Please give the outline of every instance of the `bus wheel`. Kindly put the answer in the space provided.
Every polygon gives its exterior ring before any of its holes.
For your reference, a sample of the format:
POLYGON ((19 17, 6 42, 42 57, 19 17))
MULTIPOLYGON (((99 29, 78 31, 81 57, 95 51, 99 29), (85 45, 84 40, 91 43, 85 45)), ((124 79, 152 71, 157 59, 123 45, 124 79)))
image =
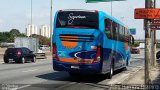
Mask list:
POLYGON ((10 63, 8 62, 10 61, 5 59, 4 62, 6 63, 10 63))
POLYGON ((113 68, 114 66, 112 61, 110 68, 110 71, 108 75, 108 78, 111 79, 113 75, 114 69, 113 68))
POLYGON ((129 61, 127 57, 126 66, 129 66, 129 61))
POLYGON ((69 72, 69 75, 72 77, 77 77, 79 75, 77 73, 69 72))

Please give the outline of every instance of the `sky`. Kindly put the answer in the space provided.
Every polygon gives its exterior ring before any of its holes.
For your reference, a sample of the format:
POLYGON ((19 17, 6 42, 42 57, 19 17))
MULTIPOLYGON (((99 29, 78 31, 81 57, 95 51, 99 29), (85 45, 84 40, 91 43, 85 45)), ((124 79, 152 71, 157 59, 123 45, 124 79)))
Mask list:
MULTIPOLYGON (((31 23, 31 0, 0 0, 0 32, 5 31, 9 31, 14 28, 20 30, 20 32, 25 33, 25 29, 27 25, 31 23)), ((145 0, 129 0, 125 1, 121 1, 117 2, 118 1, 112 2, 112 15, 119 20, 123 21, 129 28, 136 28, 137 32, 137 33, 134 37, 137 39, 144 39, 144 34, 143 19, 134 19, 134 9, 137 8, 144 8, 145 6, 145 0)), ((68 9, 81 9, 94 10, 98 10, 103 11, 110 15, 111 15, 111 2, 90 3, 86 3, 85 0, 53 0, 53 18, 57 10, 68 9)), ((35 24, 39 29, 41 25, 50 25, 50 1, 52 0, 32 0, 32 10, 33 15, 32 16, 33 20, 33 24, 35 24)), ((157 8, 160 8, 160 0, 157 0, 156 5, 157 8)), ((160 31, 157 31, 157 38, 159 38, 160 40, 160 31)))

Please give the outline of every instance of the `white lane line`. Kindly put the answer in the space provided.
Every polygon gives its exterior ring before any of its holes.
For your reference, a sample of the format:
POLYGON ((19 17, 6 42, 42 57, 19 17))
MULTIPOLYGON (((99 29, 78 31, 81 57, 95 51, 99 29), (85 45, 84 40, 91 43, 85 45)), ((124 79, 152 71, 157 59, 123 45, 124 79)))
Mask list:
POLYGON ((23 85, 25 86, 18 87, 16 90, 22 89, 28 87, 32 85, 23 85))
POLYGON ((41 64, 46 62, 34 62, 36 63, 31 63, 34 64, 41 64))
POLYGON ((28 69, 30 70, 21 71, 25 73, 28 72, 33 72, 39 70, 37 69, 28 69))
MULTIPOLYGON (((25 88, 32 86, 33 85, 26 85, 22 86, 15 89, 18 90, 25 88)), ((54 77, 56 78, 51 78, 54 79, 58 79, 62 77, 54 77)))

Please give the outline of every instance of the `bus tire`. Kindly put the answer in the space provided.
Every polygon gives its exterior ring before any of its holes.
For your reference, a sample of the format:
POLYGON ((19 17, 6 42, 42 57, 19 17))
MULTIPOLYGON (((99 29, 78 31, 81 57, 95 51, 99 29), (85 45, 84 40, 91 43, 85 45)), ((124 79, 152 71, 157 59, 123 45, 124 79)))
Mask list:
POLYGON ((77 73, 69 72, 69 75, 72 77, 77 77, 78 74, 77 73))
POLYGON ((9 63, 9 60, 6 60, 5 58, 4 63, 9 63))
POLYGON ((129 66, 129 61, 127 57, 126 66, 129 66))
POLYGON ((111 63, 110 70, 108 76, 109 79, 111 79, 113 75, 114 70, 113 66, 114 68, 113 60, 111 63))

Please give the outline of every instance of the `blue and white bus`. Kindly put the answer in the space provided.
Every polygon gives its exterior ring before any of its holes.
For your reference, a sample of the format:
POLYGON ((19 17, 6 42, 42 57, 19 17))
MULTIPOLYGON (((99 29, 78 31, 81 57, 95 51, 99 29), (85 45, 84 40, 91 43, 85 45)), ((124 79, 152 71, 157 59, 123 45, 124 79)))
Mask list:
POLYGON ((110 16, 101 11, 92 10, 58 10, 55 16, 54 23, 53 44, 53 66, 54 70, 59 71, 66 71, 70 73, 70 75, 83 74, 103 74, 108 73, 110 78, 112 77, 114 71, 118 69, 125 68, 128 64, 129 66, 131 55, 131 44, 129 32, 126 26, 121 22, 113 17, 110 16))

